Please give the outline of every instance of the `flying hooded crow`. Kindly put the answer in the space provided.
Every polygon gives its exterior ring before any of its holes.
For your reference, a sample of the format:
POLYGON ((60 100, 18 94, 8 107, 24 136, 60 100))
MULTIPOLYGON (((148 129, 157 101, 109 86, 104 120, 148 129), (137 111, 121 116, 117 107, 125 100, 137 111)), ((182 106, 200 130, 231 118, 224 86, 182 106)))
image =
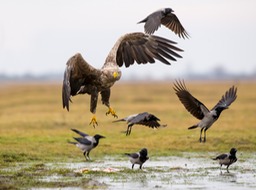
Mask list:
POLYGON ((229 173, 229 169, 228 171, 229 166, 237 161, 236 155, 237 149, 235 148, 231 148, 230 153, 228 153, 222 154, 212 159, 214 160, 218 160, 220 165, 220 170, 222 166, 222 165, 226 165, 228 167, 226 168, 228 173, 229 173))
POLYGON ((199 127, 201 128, 199 141, 202 142, 206 142, 206 132, 219 117, 222 111, 229 108, 228 107, 229 105, 236 100, 237 96, 236 94, 238 89, 233 86, 227 91, 226 92, 215 106, 210 110, 201 102, 193 96, 190 93, 187 89, 184 82, 180 81, 176 81, 176 83, 174 83, 174 89, 179 99, 186 109, 195 117, 200 120, 202 120, 200 122, 188 128, 189 129, 193 129, 199 127), (204 136, 202 139, 202 133, 204 130, 204 136))
MULTIPOLYGON (((161 126, 159 122, 157 122, 161 120, 154 115, 147 112, 144 112, 142 113, 131 115, 122 119, 120 119, 113 122, 126 121, 128 125, 127 127, 126 136, 131 134, 132 126, 136 124, 143 125, 147 126, 151 128, 157 128, 161 126)), ((164 127, 167 125, 161 125, 164 127)))
POLYGON ((94 127, 98 124, 95 116, 99 92, 101 95, 101 100, 104 105, 108 107, 106 115, 110 114, 117 118, 116 112, 111 108, 109 98, 110 100, 111 88, 121 77, 121 70, 118 68, 122 66, 128 67, 136 62, 139 64, 153 63, 157 60, 165 64, 170 65, 169 60, 176 61, 176 58, 182 58, 177 52, 183 51, 175 46, 176 42, 170 40, 162 37, 142 33, 138 33, 129 33, 122 36, 118 39, 109 53, 101 69, 96 69, 83 59, 82 55, 78 53, 73 56, 67 61, 64 76, 62 90, 62 98, 63 108, 66 108, 69 112, 69 102, 72 102, 70 97, 80 94, 87 94, 91 96, 90 105, 90 111, 93 115, 90 123, 94 127))
POLYGON ((152 34, 161 26, 161 24, 165 26, 171 30, 180 37, 184 38, 184 39, 189 37, 188 33, 187 32, 182 25, 179 20, 177 16, 173 13, 174 11, 170 8, 164 8, 154 12, 149 15, 144 19, 137 23, 145 23, 144 27, 145 33, 152 34))
POLYGON ((138 168, 142 169, 142 165, 149 159, 148 154, 148 152, 146 148, 141 149, 138 153, 125 153, 125 155, 127 155, 129 157, 130 161, 132 164, 132 169, 133 169, 135 164, 139 164, 141 166, 138 168))
POLYGON ((90 160, 90 159, 89 155, 91 150, 97 147, 101 138, 105 138, 104 136, 97 134, 93 136, 89 136, 89 135, 79 131, 75 129, 71 129, 71 130, 79 134, 83 138, 72 137, 78 142, 71 142, 69 141, 68 143, 76 145, 79 148, 83 151, 83 155, 85 156, 86 160, 90 160))

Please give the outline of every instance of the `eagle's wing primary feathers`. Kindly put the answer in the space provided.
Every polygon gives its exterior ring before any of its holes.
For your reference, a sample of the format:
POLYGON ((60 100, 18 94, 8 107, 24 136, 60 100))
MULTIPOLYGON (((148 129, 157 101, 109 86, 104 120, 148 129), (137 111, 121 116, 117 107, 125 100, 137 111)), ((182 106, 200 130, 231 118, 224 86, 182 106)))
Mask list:
POLYGON ((81 54, 78 53, 73 56, 67 61, 66 68, 64 73, 64 77, 62 91, 62 96, 63 108, 67 108, 68 111, 69 109, 69 104, 70 98, 78 93, 81 87, 85 84, 90 84, 98 78, 99 78, 100 72, 101 74, 100 70, 96 69, 86 62, 81 55, 81 54))
POLYGON ((124 65, 127 67, 134 64, 136 61, 138 64, 155 63, 156 59, 168 65, 171 63, 167 60, 177 61, 175 58, 183 58, 175 51, 184 51, 174 45, 177 43, 162 37, 146 34, 138 32, 139 33, 129 33, 124 35, 119 38, 114 46, 111 50, 105 62, 106 65, 109 62, 115 62, 120 67, 124 65))

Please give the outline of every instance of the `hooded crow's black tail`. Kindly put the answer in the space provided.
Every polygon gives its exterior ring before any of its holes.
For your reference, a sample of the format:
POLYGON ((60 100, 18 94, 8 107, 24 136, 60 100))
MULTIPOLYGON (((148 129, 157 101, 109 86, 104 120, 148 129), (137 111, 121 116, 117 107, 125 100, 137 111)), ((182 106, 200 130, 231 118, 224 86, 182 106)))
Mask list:
POLYGON ((138 24, 146 22, 148 19, 149 18, 146 18, 142 20, 137 23, 138 24))
POLYGON ((126 121, 124 118, 122 119, 121 119, 113 121, 113 124, 115 122, 126 121))
POLYGON ((68 143, 76 145, 77 143, 76 142, 68 141, 67 140, 68 143))
POLYGON ((190 129, 194 129, 198 127, 198 125, 194 125, 188 128, 190 131, 190 129))

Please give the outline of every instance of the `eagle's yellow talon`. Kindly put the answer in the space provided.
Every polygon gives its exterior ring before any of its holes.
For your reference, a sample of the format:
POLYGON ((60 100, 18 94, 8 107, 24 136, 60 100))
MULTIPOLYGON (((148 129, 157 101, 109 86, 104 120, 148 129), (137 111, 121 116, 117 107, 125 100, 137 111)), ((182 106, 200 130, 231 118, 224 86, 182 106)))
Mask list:
POLYGON ((96 121, 96 116, 94 115, 91 120, 90 125, 92 124, 95 129, 96 124, 98 127, 97 119, 96 121))
POLYGON ((109 108, 109 109, 106 113, 106 115, 110 114, 116 118, 118 118, 118 116, 117 116, 115 111, 110 107, 109 108))

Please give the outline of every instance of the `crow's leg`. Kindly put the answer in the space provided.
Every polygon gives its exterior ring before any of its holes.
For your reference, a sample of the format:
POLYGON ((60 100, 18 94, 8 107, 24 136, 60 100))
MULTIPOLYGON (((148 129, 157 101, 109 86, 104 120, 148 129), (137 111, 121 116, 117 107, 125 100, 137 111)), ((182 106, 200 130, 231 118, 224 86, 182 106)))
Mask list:
POLYGON ((83 151, 85 152, 83 154, 86 159, 87 160, 88 160, 87 155, 87 151, 83 151))
POLYGON ((202 140, 202 133, 204 128, 201 128, 200 132, 200 136, 199 141, 201 144, 202 140))
POLYGON ((131 134, 132 126, 128 125, 127 130, 126 136, 130 135, 131 134))
POLYGON ((208 128, 205 128, 204 131, 204 135, 203 142, 206 142, 206 132, 208 128))
POLYGON ((229 172, 229 170, 228 169, 230 165, 227 165, 227 169, 226 167, 227 171, 228 174, 229 172))
POLYGON ((88 160, 91 160, 89 156, 90 152, 89 150, 86 155, 87 155, 88 160))

